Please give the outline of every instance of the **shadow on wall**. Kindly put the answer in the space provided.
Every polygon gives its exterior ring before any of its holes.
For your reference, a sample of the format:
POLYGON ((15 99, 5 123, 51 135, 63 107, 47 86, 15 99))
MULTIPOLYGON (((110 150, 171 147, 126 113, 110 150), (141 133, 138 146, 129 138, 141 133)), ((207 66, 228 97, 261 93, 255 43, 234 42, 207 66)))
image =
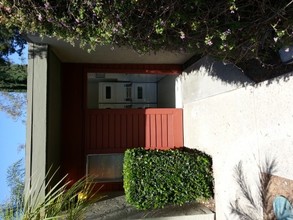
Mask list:
POLYGON ((47 58, 48 46, 49 45, 43 44, 36 44, 30 43, 29 46, 28 55, 28 59, 35 59, 33 58, 45 59, 47 58))
POLYGON ((257 59, 252 59, 238 64, 239 67, 244 71, 247 76, 257 83, 262 82, 267 80, 270 84, 277 77, 278 77, 290 72, 293 72, 293 65, 288 63, 283 63, 280 58, 279 56, 278 56, 274 58, 273 62, 270 63, 272 64, 266 64, 257 59))
POLYGON ((277 164, 276 160, 272 159, 272 160, 266 158, 265 163, 259 166, 259 179, 255 182, 257 186, 257 194, 253 194, 251 188, 247 182, 244 172, 243 166, 241 161, 236 165, 234 170, 235 178, 240 190, 240 198, 234 201, 230 202, 230 210, 232 215, 241 219, 254 220, 263 219, 267 220, 276 219, 292 219, 293 213, 292 208, 290 209, 288 208, 292 207, 289 201, 293 202, 292 186, 293 188, 293 180, 289 180, 281 177, 275 176, 274 173, 276 173, 277 164), (284 217, 285 215, 289 218, 284 217))
POLYGON ((237 66, 231 63, 227 63, 220 61, 208 56, 205 56, 194 64, 186 68, 186 76, 195 72, 198 74, 203 74, 210 77, 214 80, 218 80, 222 83, 229 85, 234 85, 238 87, 243 87, 248 85, 252 85, 256 87, 263 84, 259 82, 267 81, 264 84, 268 86, 272 84, 283 82, 287 82, 293 74, 293 64, 289 65, 281 64, 273 66, 265 66, 258 62, 254 60, 250 60, 240 64, 237 66))
POLYGON ((209 77, 216 81, 221 81, 221 83, 232 85, 240 86, 244 86, 253 84, 253 81, 248 78, 240 68, 233 64, 229 63, 225 63, 208 56, 205 56, 192 65, 188 67, 184 70, 185 74, 184 78, 191 74, 197 74, 201 77, 209 77))
POLYGON ((274 78, 270 79, 267 80, 263 83, 256 84, 256 88, 259 85, 264 85, 269 86, 273 84, 277 84, 276 83, 278 84, 282 82, 288 82, 293 75, 293 69, 292 72, 287 72, 287 73, 274 78))

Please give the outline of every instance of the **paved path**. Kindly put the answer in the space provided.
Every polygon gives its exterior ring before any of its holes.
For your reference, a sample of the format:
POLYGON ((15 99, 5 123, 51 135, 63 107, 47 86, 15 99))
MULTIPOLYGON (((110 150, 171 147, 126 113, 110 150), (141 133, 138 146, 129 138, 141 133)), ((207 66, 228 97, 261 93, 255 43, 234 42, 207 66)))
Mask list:
POLYGON ((154 219, 158 220, 173 219, 190 219, 213 220, 214 218, 214 213, 204 206, 195 202, 186 204, 182 206, 175 206, 171 205, 162 209, 153 210, 149 211, 139 211, 134 208, 125 202, 125 196, 120 194, 120 195, 111 196, 111 198, 105 199, 96 203, 91 206, 85 216, 87 220, 112 220, 135 219, 154 219))

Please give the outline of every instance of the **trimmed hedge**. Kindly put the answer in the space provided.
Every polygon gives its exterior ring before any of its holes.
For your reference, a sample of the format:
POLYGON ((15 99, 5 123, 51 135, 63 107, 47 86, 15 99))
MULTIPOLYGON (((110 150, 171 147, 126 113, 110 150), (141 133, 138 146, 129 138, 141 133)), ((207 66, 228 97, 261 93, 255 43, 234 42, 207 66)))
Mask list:
POLYGON ((195 150, 180 149, 163 151, 159 150, 147 150, 140 148, 133 149, 129 149, 125 152, 123 168, 124 184, 124 188, 127 202, 139 209, 148 209, 161 208, 168 204, 174 204, 181 205, 187 202, 203 198, 209 198, 213 196, 212 160, 209 156, 199 151, 195 150))

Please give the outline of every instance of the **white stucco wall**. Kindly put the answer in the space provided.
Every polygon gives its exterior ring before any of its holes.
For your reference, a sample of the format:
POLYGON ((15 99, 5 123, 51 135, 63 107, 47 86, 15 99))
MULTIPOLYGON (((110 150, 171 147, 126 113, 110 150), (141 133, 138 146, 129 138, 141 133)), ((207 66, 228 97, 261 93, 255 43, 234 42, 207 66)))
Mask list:
MULTIPOLYGON (((293 100, 291 96, 293 85, 293 76, 287 75, 255 85, 250 85, 249 81, 245 82, 241 76, 239 82, 235 79, 227 83, 219 77, 209 75, 208 70, 198 63, 197 67, 185 72, 181 78, 177 80, 177 86, 182 94, 182 103, 184 111, 184 146, 192 148, 196 148, 205 152, 211 155, 213 159, 213 163, 215 182, 215 191, 216 211, 217 219, 238 219, 230 214, 229 203, 239 199, 240 204, 243 200, 239 195, 239 188, 234 179, 235 172, 234 168, 239 161, 243 161, 243 165, 248 183, 252 186, 252 192, 255 192, 256 182, 258 178, 258 164, 262 165, 266 158, 277 160, 277 170, 276 175, 290 179, 293 179, 292 159, 293 155, 293 100), (219 94, 215 94, 218 88, 219 94)), ((235 74, 239 76, 238 68, 232 69, 228 72, 225 71, 225 64, 219 65, 216 74, 235 74)))
POLYGON ((176 89, 177 97, 176 95, 177 102, 176 100, 177 107, 182 107, 184 104, 216 95, 237 89, 244 86, 253 83, 250 79, 245 76, 243 72, 232 64, 224 64, 210 57, 206 56, 195 63, 183 71, 182 75, 176 79, 176 89))

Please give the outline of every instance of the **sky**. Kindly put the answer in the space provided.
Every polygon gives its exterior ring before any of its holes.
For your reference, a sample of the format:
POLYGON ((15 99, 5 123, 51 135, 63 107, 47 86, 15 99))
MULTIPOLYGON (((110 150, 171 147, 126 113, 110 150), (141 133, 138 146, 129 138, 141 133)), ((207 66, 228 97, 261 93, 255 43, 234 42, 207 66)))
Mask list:
MULTIPOLYGON (((8 167, 19 159, 24 158, 25 155, 24 150, 19 151, 18 147, 23 144, 25 144, 26 129, 25 124, 20 120, 15 121, 6 114, 0 111, 0 156, 1 154, 0 161, 0 204, 8 200, 10 194, 8 186, 7 187, 6 176, 8 167)), ((14 55, 9 58, 15 63, 23 63, 18 55, 14 55)), ((27 47, 22 57, 25 58, 25 63, 27 63, 27 47)))

